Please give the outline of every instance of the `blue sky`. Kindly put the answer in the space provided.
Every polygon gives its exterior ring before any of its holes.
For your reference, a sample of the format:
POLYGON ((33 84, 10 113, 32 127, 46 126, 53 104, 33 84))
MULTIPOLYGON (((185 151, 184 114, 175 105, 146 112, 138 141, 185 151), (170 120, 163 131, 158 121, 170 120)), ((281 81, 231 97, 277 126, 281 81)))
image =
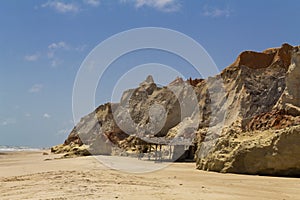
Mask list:
MULTIPOLYGON (((299 45, 300 32, 299 25, 300 14, 299 10, 300 2, 296 0, 285 1, 277 0, 254 0, 250 1, 226 0, 86 0, 71 1, 5 0, 0 2, 0 145, 24 145, 38 147, 44 147, 63 142, 74 124, 72 120, 72 90, 77 71, 84 59, 92 49, 102 41, 115 34, 129 29, 143 27, 162 27, 179 31, 193 38, 205 48, 217 65, 220 70, 232 63, 238 54, 244 50, 255 50, 260 51, 270 47, 275 47, 287 42, 293 45, 299 45)), ((136 53, 135 58, 131 55, 115 63, 115 69, 107 73, 106 82, 99 85, 103 92, 96 95, 96 102, 99 104, 109 100, 111 87, 110 80, 124 63, 141 64, 153 61, 166 63, 170 65, 182 65, 183 70, 186 64, 163 53, 147 52, 136 53)), ((186 70, 186 76, 193 76, 193 72, 186 70)))

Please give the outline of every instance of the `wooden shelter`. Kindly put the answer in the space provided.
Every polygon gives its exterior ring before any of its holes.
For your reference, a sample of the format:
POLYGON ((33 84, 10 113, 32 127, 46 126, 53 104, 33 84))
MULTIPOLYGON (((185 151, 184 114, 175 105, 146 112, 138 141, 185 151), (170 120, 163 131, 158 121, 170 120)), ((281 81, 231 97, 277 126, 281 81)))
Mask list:
MULTIPOLYGON (((152 151, 154 151, 154 155, 155 161, 169 160, 178 161, 182 161, 186 159, 193 159, 193 156, 195 152, 194 150, 195 150, 194 144, 192 139, 188 138, 181 137, 173 138, 173 139, 162 137, 142 137, 141 140, 141 146, 147 146, 147 152, 144 152, 150 155, 152 151), (163 148, 168 150, 168 156, 167 158, 163 156, 163 151, 162 153, 163 148)), ((148 158, 150 161, 150 156, 148 158)), ((138 157, 140 158, 140 154, 138 157)))

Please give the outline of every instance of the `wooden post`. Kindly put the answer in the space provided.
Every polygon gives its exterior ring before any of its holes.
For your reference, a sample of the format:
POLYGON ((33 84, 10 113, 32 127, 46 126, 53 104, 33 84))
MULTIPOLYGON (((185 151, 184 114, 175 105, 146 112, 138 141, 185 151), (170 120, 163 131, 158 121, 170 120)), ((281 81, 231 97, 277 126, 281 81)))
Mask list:
POLYGON ((173 159, 172 158, 172 147, 173 146, 169 145, 169 160, 173 159))
POLYGON ((155 144, 155 162, 157 159, 157 144, 155 144))
POLYGON ((162 145, 160 143, 160 149, 159 156, 161 162, 162 160, 162 145))
POLYGON ((149 145, 149 149, 148 156, 148 160, 150 160, 151 154, 151 149, 152 147, 150 143, 149 145))

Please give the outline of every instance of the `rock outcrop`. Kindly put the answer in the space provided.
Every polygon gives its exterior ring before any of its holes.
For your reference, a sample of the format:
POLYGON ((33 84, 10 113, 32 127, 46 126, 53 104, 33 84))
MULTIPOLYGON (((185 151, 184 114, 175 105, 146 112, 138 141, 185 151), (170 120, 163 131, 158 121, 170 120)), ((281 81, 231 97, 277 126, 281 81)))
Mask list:
POLYGON ((228 117, 225 117, 221 133, 217 139, 199 140, 198 144, 199 146, 196 156, 197 168, 199 169, 223 172, 275 175, 287 175, 296 176, 300 175, 298 158, 294 159, 300 152, 296 147, 300 145, 299 132, 300 117, 298 112, 299 106, 298 91, 297 86, 300 82, 300 74, 296 72, 299 65, 300 67, 298 48, 294 48, 286 44, 279 48, 269 49, 261 53, 246 52, 241 54, 237 61, 221 73, 224 82, 225 88, 233 88, 227 91, 228 97, 226 101, 230 103, 228 109, 227 115, 232 123, 226 123, 228 117), (232 94, 234 100, 229 99, 232 94), (235 87, 228 87, 228 85, 234 85, 235 87), (236 114, 234 119, 232 114, 236 114))
POLYGON ((278 130, 273 130, 246 132, 242 134, 235 132, 231 132, 220 137, 214 146, 212 152, 211 152, 203 158, 198 160, 197 165, 199 169, 221 172, 253 174, 268 175, 291 176, 300 176, 300 125, 278 130))
POLYGON ((299 79, 300 75, 300 49, 296 47, 293 51, 292 58, 292 62, 288 69, 288 71, 286 75, 286 87, 278 103, 277 108, 285 110, 288 114, 290 114, 294 116, 299 116, 300 114, 300 108, 299 110, 300 104, 300 92, 299 87, 300 89, 300 83, 299 79))
MULTIPOLYGON (((196 95, 193 96, 194 90, 188 83, 188 81, 184 81, 179 77, 167 86, 163 87, 158 87, 154 82, 152 76, 148 76, 144 82, 140 83, 138 88, 125 91, 122 96, 120 103, 116 104, 108 103, 100 106, 93 112, 82 118, 78 124, 73 129, 63 144, 52 148, 54 153, 60 153, 67 152, 66 149, 72 151, 69 147, 75 144, 80 146, 85 145, 91 154, 106 154, 104 155, 116 154, 116 152, 130 151, 137 152, 137 145, 146 143, 139 138, 143 137, 148 138, 153 138, 164 137, 168 134, 169 130, 179 124, 185 117, 192 117, 197 107, 198 100, 196 95), (193 100, 184 101, 185 97, 189 97, 193 100)), ((193 122, 194 129, 197 129, 197 124, 193 122)))
POLYGON ((282 48, 271 48, 261 52, 245 51, 240 54, 236 60, 231 66, 246 66, 253 69, 267 68, 268 67, 275 64, 279 65, 287 70, 288 69, 291 62, 291 51, 293 50, 293 46, 290 45, 285 43, 280 47, 282 48))
MULTIPOLYGON (((158 87, 150 75, 135 89, 131 89, 124 92, 118 105, 108 103, 100 106, 92 113, 82 118, 69 135, 64 144, 53 148, 53 152, 60 152, 73 151, 70 146, 85 146, 91 154, 108 154, 136 152, 150 138, 162 141, 167 141, 192 138, 190 145, 197 149, 195 156, 196 165, 198 169, 236 173, 295 176, 300 175, 299 155, 300 137, 300 57, 299 48, 284 44, 279 48, 273 48, 260 52, 246 51, 240 54, 234 63, 215 76, 204 79, 191 79, 185 80, 178 78, 165 87, 158 87)), ((78 155, 78 148, 74 148, 78 155)))

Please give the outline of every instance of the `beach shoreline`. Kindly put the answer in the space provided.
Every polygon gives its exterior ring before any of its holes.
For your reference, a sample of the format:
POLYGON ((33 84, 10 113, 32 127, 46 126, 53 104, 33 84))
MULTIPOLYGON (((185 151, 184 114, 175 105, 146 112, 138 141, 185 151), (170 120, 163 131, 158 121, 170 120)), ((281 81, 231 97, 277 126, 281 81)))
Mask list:
MULTIPOLYGON (((293 178, 289 178, 267 177, 218 173, 195 170, 195 163, 173 163, 160 170, 146 173, 128 173, 112 169, 104 165, 92 156, 62 159, 58 159, 61 155, 52 154, 47 150, 35 151, 8 152, 0 155, 0 189, 1 199, 5 200, 24 199, 137 199, 246 199, 297 199, 300 195, 299 189, 300 183, 299 179, 293 178)), ((136 158, 126 158, 127 162, 137 162, 136 158)), ((109 159, 122 159, 118 157, 113 157, 109 159)))

